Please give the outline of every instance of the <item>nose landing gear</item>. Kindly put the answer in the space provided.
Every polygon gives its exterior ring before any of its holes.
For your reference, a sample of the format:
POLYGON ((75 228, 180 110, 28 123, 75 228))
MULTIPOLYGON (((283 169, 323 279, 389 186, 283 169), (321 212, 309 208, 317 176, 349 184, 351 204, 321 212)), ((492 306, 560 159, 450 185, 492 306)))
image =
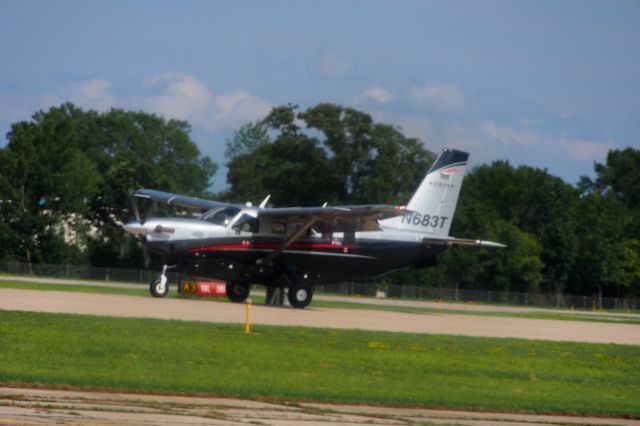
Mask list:
POLYGON ((176 267, 174 266, 163 265, 162 271, 160 275, 151 280, 149 289, 152 296, 156 298, 161 298, 166 297, 169 291, 169 286, 168 281, 166 275, 167 270, 176 267))

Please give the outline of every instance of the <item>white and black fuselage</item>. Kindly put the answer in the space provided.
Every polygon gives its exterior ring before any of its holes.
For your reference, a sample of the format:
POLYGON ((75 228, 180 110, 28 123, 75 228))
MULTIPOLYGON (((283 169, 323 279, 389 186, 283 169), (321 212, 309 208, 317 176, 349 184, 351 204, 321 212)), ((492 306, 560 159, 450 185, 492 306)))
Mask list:
POLYGON ((310 302, 314 285, 336 283, 349 280, 365 280, 404 268, 434 266, 437 256, 451 244, 468 244, 490 246, 501 246, 495 243, 456 239, 448 236, 456 206, 467 160, 469 154, 454 150, 444 150, 429 171, 406 207, 377 205, 301 208, 270 208, 216 203, 152 190, 137 190, 134 196, 174 205, 204 209, 211 207, 197 219, 157 218, 129 223, 123 227, 130 233, 143 236, 143 243, 149 250, 162 255, 166 264, 174 266, 177 271, 193 276, 227 281, 231 300, 243 300, 251 283, 273 286, 290 286, 289 298, 294 306, 304 307, 310 302))

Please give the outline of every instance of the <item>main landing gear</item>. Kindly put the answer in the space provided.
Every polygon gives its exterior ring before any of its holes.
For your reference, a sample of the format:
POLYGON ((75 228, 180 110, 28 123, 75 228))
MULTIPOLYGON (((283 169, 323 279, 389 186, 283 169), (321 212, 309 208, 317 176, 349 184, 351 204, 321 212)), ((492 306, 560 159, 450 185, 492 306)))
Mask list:
MULTIPOLYGON (((287 298, 291 306, 297 308, 304 308, 310 304, 313 296, 313 287, 309 285, 301 283, 291 285, 288 289, 287 298)), ((226 290, 227 296, 230 301, 240 303, 246 301, 250 293, 250 284, 246 282, 236 281, 229 281, 226 285, 226 290)), ((271 292, 268 289, 267 294, 267 304, 283 305, 283 301, 281 299, 277 302, 269 301, 269 296, 271 292)), ((270 289, 281 290, 281 288, 275 287, 277 288, 270 287, 270 289)))
POLYGON ((250 293, 250 284, 245 282, 237 281, 229 281, 226 285, 226 293, 229 300, 233 302, 244 302, 248 297, 250 293))
POLYGON ((293 307, 298 308, 304 308, 309 305, 312 299, 313 295, 313 287, 305 284, 298 283, 291 286, 288 291, 288 298, 289 302, 293 307))

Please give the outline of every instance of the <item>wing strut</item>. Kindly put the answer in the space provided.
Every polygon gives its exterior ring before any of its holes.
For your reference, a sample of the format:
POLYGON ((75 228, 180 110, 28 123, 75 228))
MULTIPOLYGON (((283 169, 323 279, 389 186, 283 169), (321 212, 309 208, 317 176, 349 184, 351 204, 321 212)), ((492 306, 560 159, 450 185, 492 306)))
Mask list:
POLYGON ((317 218, 313 216, 311 216, 308 221, 295 232, 285 240, 284 240, 280 246, 263 259, 261 259, 263 264, 271 265, 274 259, 278 256, 290 245, 299 238, 316 222, 317 218))

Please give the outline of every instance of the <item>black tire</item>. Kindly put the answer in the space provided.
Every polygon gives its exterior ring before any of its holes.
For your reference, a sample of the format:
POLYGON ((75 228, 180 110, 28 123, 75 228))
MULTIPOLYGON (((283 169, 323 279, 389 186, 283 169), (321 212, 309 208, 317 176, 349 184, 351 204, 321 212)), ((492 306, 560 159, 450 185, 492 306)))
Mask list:
POLYGON ((169 292, 169 284, 167 281, 163 287, 161 284, 161 277, 159 276, 151 280, 149 289, 152 296, 156 298, 161 298, 166 297, 169 292))
POLYGON ((304 308, 310 304, 312 300, 313 294, 313 287, 303 284, 297 284, 290 287, 288 293, 288 299, 291 305, 296 308, 304 308))
POLYGON ((249 297, 250 291, 250 284, 245 282, 237 281, 231 281, 226 283, 226 291, 228 299, 233 302, 243 302, 249 297))

